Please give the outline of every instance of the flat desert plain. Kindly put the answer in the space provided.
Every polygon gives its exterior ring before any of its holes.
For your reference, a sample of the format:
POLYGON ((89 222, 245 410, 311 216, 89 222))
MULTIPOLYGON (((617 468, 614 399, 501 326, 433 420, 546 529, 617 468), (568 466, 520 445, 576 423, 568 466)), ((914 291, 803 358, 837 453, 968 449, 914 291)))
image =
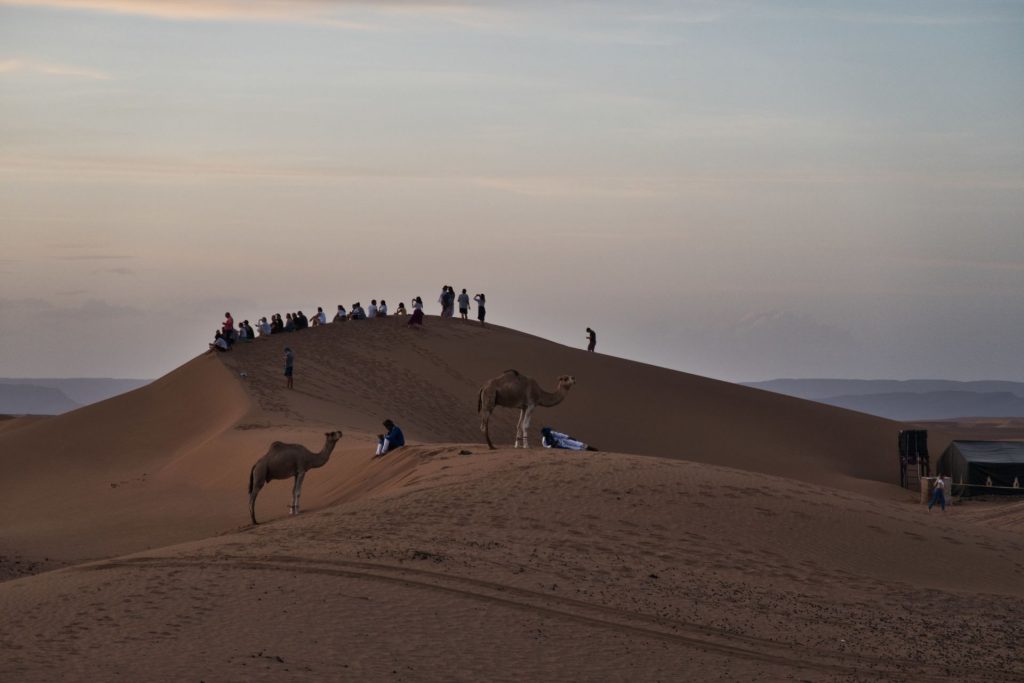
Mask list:
MULTIPOLYGON (((898 487, 895 448, 899 423, 560 345, 508 329, 429 317, 423 330, 411 329, 399 318, 341 323, 239 345, 228 354, 203 354, 146 387, 57 417, 0 421, 0 681, 466 681, 577 680, 1018 681, 1024 679, 1020 640, 1024 631, 1024 505, 954 505, 948 512, 930 511, 898 487), (490 424, 497 451, 484 445, 476 409, 483 382, 512 367, 550 389, 564 373, 578 381, 560 405, 535 411, 533 449, 511 449, 516 413, 500 409, 490 424), (320 450, 326 431, 344 431, 328 462, 305 477, 300 515, 288 516, 292 481, 270 481, 257 501, 258 527, 249 522, 247 485, 251 466, 276 439, 320 450), (539 449, 535 431, 545 424, 596 445, 598 453, 539 449), (371 457, 384 417, 403 427, 409 445, 377 460, 371 457), (283 346, 295 349, 295 390, 284 389, 283 346)), ((932 432, 933 449, 950 435, 932 432)))

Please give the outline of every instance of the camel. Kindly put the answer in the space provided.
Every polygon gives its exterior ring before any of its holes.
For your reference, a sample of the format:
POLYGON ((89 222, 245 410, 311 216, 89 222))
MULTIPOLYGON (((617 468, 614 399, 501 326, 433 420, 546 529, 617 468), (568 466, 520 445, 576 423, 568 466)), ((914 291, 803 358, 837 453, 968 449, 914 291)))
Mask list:
POLYGON ((325 444, 319 453, 313 453, 304 446, 276 441, 272 443, 267 453, 254 464, 251 470, 249 484, 249 505, 252 524, 257 525, 254 511, 256 499, 263 486, 271 480, 295 477, 292 503, 289 507, 291 515, 298 514, 301 489, 306 472, 311 469, 321 467, 327 463, 336 443, 342 436, 341 430, 325 433, 325 444))
POLYGON ((478 413, 481 413, 481 429, 484 433, 490 448, 495 449, 489 435, 489 419, 494 409, 498 406, 521 409, 516 429, 515 447, 529 448, 527 438, 529 425, 532 412, 536 406, 551 407, 562 402, 575 382, 574 376, 564 375, 558 378, 557 389, 553 392, 544 391, 534 379, 524 376, 512 369, 488 381, 480 390, 478 400, 478 413))

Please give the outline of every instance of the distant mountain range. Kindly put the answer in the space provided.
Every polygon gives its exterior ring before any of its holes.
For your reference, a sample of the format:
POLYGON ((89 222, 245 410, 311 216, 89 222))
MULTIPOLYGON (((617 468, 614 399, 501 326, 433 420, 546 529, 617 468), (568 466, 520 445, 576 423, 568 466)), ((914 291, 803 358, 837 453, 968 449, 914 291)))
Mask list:
POLYGON ((0 414, 15 415, 56 415, 127 392, 148 384, 152 380, 96 378, 0 378, 0 414))
POLYGON ((742 383, 747 386, 815 401, 901 421, 930 420, 973 417, 1013 417, 1024 416, 1024 382, 998 381, 904 380, 781 379, 767 381, 742 383))

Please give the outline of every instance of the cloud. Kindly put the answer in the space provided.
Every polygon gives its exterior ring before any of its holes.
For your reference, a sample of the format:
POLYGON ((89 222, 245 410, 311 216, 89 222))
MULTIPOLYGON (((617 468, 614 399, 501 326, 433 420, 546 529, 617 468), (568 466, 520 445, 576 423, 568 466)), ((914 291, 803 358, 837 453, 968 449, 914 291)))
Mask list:
POLYGON ((404 13, 466 20, 486 9, 468 2, 419 2, 415 0, 360 0, 173 0, 0 0, 0 5, 22 6, 140 16, 169 21, 219 21, 282 22, 319 25, 351 30, 377 30, 381 27, 350 18, 359 11, 384 11, 392 13, 404 13))
POLYGON ((73 255, 56 257, 60 260, 69 261, 111 260, 124 260, 134 258, 133 256, 121 254, 81 254, 77 255, 73 255))
POLYGON ((98 70, 72 65, 42 62, 22 59, 9 59, 0 62, 0 75, 21 73, 38 74, 47 76, 73 78, 102 81, 112 79, 111 74, 98 70))
POLYGON ((923 257, 912 254, 904 254, 891 259, 894 264, 914 264, 941 269, 948 269, 952 268, 988 271, 1020 272, 1024 271, 1024 261, 1018 260, 988 260, 957 258, 935 258, 923 257))
POLYGON ((24 320, 24 317, 13 318, 10 316, 26 316, 36 322, 44 320, 53 321, 75 322, 87 320, 98 320, 114 318, 134 317, 144 313, 143 309, 130 306, 116 304, 96 299, 89 299, 76 306, 60 306, 40 298, 28 298, 26 299, 0 299, 0 313, 4 313, 4 318, 24 320))
MULTIPOLYGON (((845 185, 929 187, 945 189, 984 189, 1017 192, 1024 190, 1024 176, 1001 174, 995 171, 959 172, 890 170, 881 172, 833 171, 826 169, 778 167, 769 171, 742 169, 654 175, 589 175, 570 173, 547 176, 457 173, 420 168, 403 169, 379 167, 345 166, 314 160, 280 161, 226 157, 218 160, 156 156, 123 157, 101 156, 64 157, 40 155, 25 156, 0 154, 0 174, 53 176, 66 175, 74 181, 114 178, 134 183, 175 181, 189 183, 210 179, 295 181, 333 183, 372 182, 423 182, 461 184, 533 197, 593 197, 646 198, 677 195, 682 192, 715 188, 765 186, 841 186, 845 185)), ((132 257, 127 255, 108 253, 60 256, 65 260, 94 260, 132 257)))
POLYGON ((495 176, 467 178, 468 182, 479 187, 525 196, 553 198, 566 197, 615 197, 629 199, 641 199, 670 194, 676 190, 677 183, 668 178, 638 178, 559 176, 541 177, 510 177, 495 176))
POLYGON ((906 25, 919 26, 932 26, 936 27, 996 23, 1019 23, 1024 20, 1024 14, 997 14, 980 12, 967 14, 903 14, 882 12, 880 13, 844 13, 835 16, 838 20, 850 23, 906 25))

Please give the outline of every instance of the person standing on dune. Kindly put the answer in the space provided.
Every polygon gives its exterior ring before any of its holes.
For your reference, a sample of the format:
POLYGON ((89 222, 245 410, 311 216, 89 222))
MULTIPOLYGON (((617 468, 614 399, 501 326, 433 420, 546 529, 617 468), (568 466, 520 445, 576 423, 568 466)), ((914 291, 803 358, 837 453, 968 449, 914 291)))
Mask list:
POLYGON ((484 293, 480 293, 474 296, 474 300, 477 304, 478 310, 478 319, 480 322, 482 327, 485 327, 486 307, 486 298, 484 293))
POLYGON ((587 352, 594 352, 596 345, 596 332, 587 326, 586 330, 588 335, 588 343, 587 352))
POLYGON ((290 347, 285 347, 284 351, 285 359, 285 368, 284 372, 286 379, 286 387, 289 389, 293 389, 293 372, 294 354, 290 347))
POLYGON ((469 303, 470 299, 466 289, 462 289, 461 293, 458 297, 458 301, 460 316, 461 320, 468 320, 469 303))

